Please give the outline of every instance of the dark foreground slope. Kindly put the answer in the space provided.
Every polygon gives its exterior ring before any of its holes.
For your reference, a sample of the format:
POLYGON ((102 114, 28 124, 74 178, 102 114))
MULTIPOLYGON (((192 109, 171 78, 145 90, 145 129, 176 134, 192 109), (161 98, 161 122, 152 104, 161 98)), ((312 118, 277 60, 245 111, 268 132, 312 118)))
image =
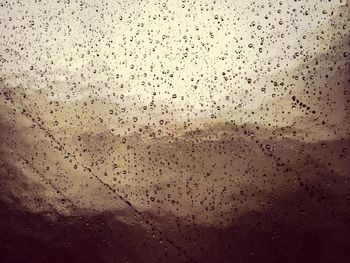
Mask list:
POLYGON ((3 105, 1 123, 0 190, 0 252, 1 262, 350 262, 350 208, 349 153, 350 143, 348 139, 309 142, 298 139, 303 132, 289 127, 277 129, 251 125, 219 124, 172 136, 150 137, 146 133, 121 136, 108 131, 87 131, 64 136, 57 130, 50 130, 51 137, 35 122, 18 111, 12 114, 13 108, 3 105), (67 158, 54 144, 53 137, 60 138, 60 143, 73 154, 67 158), (129 203, 120 202, 120 196, 129 203))

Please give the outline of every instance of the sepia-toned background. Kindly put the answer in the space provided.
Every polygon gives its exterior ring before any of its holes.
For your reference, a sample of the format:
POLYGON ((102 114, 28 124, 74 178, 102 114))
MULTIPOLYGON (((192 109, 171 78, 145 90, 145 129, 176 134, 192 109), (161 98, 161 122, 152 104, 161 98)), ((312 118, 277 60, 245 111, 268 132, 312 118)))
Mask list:
POLYGON ((26 1, 0 1, 0 262, 285 262, 350 262, 350 121, 349 95, 350 83, 350 11, 348 1, 294 0, 268 1, 264 0, 170 1, 64 1, 24 0, 26 1))

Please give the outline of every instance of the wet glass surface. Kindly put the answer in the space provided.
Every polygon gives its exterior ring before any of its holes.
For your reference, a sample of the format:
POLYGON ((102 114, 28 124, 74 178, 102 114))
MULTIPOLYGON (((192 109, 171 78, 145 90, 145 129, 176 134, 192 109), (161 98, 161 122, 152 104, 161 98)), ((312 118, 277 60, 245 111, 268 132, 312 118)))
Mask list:
POLYGON ((0 1, 0 262, 281 262, 350 262, 350 174, 349 107, 350 69, 349 1, 266 1, 186 1, 99 1, 27 0, 29 1, 0 1))

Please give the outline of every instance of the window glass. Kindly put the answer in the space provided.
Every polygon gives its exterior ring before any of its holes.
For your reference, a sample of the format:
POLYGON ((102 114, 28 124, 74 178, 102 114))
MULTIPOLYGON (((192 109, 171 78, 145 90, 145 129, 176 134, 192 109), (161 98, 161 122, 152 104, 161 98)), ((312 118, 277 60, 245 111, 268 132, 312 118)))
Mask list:
POLYGON ((238 0, 161 1, 79 0, 30 0, 24 1, 6 0, 0 4, 0 262, 304 262, 350 262, 350 181, 349 100, 350 74, 349 2, 344 0, 325 1, 317 0, 254 1, 238 0))

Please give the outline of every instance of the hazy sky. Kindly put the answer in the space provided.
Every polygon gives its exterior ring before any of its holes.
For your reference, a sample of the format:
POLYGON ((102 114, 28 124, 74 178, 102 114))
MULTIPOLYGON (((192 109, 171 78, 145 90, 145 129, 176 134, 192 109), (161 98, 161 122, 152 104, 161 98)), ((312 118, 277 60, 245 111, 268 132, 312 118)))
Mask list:
POLYGON ((81 99, 90 95, 104 97, 115 94, 134 98, 134 102, 141 104, 152 101, 181 106, 189 105, 199 110, 207 110, 217 106, 253 108, 275 96, 282 95, 286 92, 284 87, 267 88, 271 83, 271 77, 277 74, 283 78, 285 71, 297 66, 305 60, 305 56, 317 53, 321 46, 313 44, 313 38, 308 39, 302 38, 331 18, 333 9, 336 13, 343 1, 237 1, 109 1, 7 1, 0 10, 1 23, 0 28, 1 35, 0 46, 3 60, 0 70, 3 75, 12 74, 7 80, 16 84, 22 83, 32 89, 39 88, 48 89, 48 85, 53 85, 54 94, 53 99, 65 100, 67 95, 72 99, 81 99), (13 73, 26 73, 26 77, 13 78, 13 73), (303 47, 297 40, 303 40, 303 47))

